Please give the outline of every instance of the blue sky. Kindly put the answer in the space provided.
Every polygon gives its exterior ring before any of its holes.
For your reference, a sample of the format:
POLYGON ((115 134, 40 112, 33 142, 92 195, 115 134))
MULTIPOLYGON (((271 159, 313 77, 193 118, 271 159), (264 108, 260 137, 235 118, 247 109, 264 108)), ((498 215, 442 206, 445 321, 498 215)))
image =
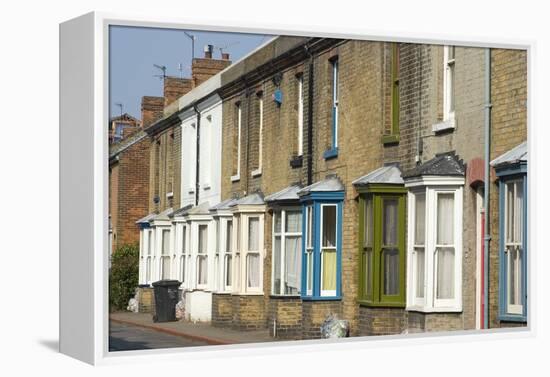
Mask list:
MULTIPOLYGON (((162 96, 163 81, 155 76, 161 73, 153 64, 167 66, 167 75, 180 77, 179 64, 182 64, 184 77, 190 77, 191 53, 191 40, 184 34, 184 30, 118 26, 111 26, 110 31, 110 116, 120 115, 120 109, 115 103, 123 103, 123 111, 139 119, 141 97, 146 95, 153 96, 162 96)), ((210 32, 186 30, 195 37, 195 57, 204 57, 203 46, 210 43, 215 46, 214 57, 219 59, 220 53, 218 47, 228 46, 223 51, 230 53, 230 59, 234 62, 238 59, 269 39, 271 36, 254 34, 210 32)))

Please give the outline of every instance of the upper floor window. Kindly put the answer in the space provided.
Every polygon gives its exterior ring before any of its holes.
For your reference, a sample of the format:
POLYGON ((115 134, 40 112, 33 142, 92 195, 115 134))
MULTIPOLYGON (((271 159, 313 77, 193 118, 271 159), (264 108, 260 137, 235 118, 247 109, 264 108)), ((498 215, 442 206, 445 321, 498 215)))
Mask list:
POLYGON ((261 175, 262 171, 262 165, 263 143, 263 104, 264 106, 263 99, 263 93, 259 92, 257 96, 258 98, 257 102, 258 106, 257 110, 258 112, 258 157, 257 168, 251 172, 252 176, 257 176, 261 175))
POLYGON ((330 60, 332 74, 331 72, 332 109, 331 110, 331 144, 329 150, 325 151, 324 156, 325 159, 335 157, 337 157, 338 153, 338 142, 339 120, 339 113, 338 109, 339 103, 339 62, 338 57, 335 57, 330 60))
POLYGON ((297 98, 298 104, 297 102, 298 111, 297 109, 298 115, 297 113, 298 119, 298 124, 297 155, 302 157, 303 153, 303 112, 304 106, 303 108, 304 103, 303 98, 303 76, 301 73, 297 78, 298 94, 297 98))
POLYGON ((235 126, 233 129, 234 136, 233 139, 233 153, 232 155, 234 159, 233 170, 234 175, 231 178, 232 181, 236 181, 240 179, 240 173, 241 151, 241 142, 242 120, 242 114, 241 103, 237 102, 235 106, 236 119, 235 120, 235 126))
POLYGON ((272 274, 272 294, 277 295, 298 295, 300 292, 301 278, 301 259, 302 213, 300 209, 285 209, 274 211, 273 218, 273 251, 272 274))
POLYGON ((391 43, 391 65, 390 69, 391 85, 390 121, 389 128, 387 126, 381 142, 385 143, 394 143, 399 141, 399 120, 400 108, 399 85, 399 43, 391 43))
POLYGON ((445 71, 444 80, 444 120, 448 120, 454 118, 455 106, 455 46, 444 46, 444 73, 445 71))

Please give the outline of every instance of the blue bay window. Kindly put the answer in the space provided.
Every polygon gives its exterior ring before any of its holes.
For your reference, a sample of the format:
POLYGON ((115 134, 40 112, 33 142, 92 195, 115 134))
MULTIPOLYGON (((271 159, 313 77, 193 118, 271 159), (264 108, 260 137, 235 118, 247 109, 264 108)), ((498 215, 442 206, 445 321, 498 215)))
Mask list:
POLYGON ((499 192, 499 297, 499 320, 506 321, 525 322, 527 318, 527 259, 528 255, 527 238, 527 144, 523 143, 491 162, 498 178, 499 192))
POLYGON ((302 205, 302 248, 303 252, 302 263, 302 282, 301 297, 305 300, 332 300, 341 298, 342 228, 344 189, 337 177, 328 177, 323 181, 318 182, 301 190, 299 194, 302 205))

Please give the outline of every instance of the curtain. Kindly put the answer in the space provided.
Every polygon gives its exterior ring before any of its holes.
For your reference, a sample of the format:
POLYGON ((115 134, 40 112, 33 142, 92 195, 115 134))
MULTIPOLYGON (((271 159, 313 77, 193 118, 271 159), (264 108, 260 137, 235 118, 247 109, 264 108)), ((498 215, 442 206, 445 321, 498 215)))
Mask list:
POLYGON ((436 297, 439 299, 450 299, 454 298, 454 284, 455 280, 454 271, 454 248, 448 248, 438 248, 436 253, 437 261, 437 292, 436 297))
POLYGON ((199 267, 198 280, 198 284, 203 285, 207 284, 208 274, 208 267, 207 262, 208 260, 206 255, 201 255, 198 257, 199 267))
POLYGON ((398 203, 397 199, 383 199, 383 214, 384 218, 383 229, 383 245, 388 246, 396 246, 397 244, 398 207, 398 203))
POLYGON ((162 279, 170 279, 170 267, 171 261, 169 256, 163 256, 161 260, 162 266, 162 279))
POLYGON ((231 286, 232 284, 232 256, 228 254, 229 255, 225 255, 225 285, 227 286, 231 286))
POLYGON ((180 258, 180 264, 181 282, 185 282, 186 274, 185 276, 186 266, 186 258, 183 254, 180 258))
POLYGON ((521 288, 521 252, 519 247, 512 247, 508 249, 508 287, 509 297, 508 299, 509 305, 522 305, 520 296, 521 288))
POLYGON ((322 251, 322 290, 336 290, 336 254, 337 256, 336 250, 330 249, 326 249, 322 251))
POLYGON ((311 251, 307 252, 306 253, 306 260, 307 276, 306 287, 307 285, 307 290, 312 290, 313 286, 313 254, 311 251))
POLYGON ((416 278, 416 287, 415 291, 417 298, 424 298, 425 269, 425 249, 422 247, 415 247, 414 252, 415 250, 415 256, 416 278))
POLYGON ((372 256, 373 254, 372 249, 368 249, 364 251, 364 260, 365 266, 364 264, 365 272, 365 285, 364 287, 366 295, 370 296, 372 293, 373 274, 372 273, 372 256))
POLYGON ((285 294, 295 294, 299 293, 300 283, 301 259, 301 236, 287 236, 285 239, 285 267, 286 265, 285 277, 286 283, 285 294))
POLYGON ((187 236, 186 231, 187 230, 186 226, 183 226, 182 229, 182 253, 186 254, 186 240, 187 236))
POLYGON ((151 280, 151 258, 150 256, 146 258, 146 283, 149 283, 151 280))
POLYGON ((399 294, 399 254, 398 249, 384 249, 384 295, 395 295, 399 294))
POLYGON ((259 251, 259 218, 249 218, 248 241, 248 250, 251 251, 259 251))
POLYGON ((273 277, 274 281, 273 285, 274 289, 274 294, 281 294, 281 236, 275 236, 274 242, 273 265, 274 276, 273 277))
POLYGON ((323 211, 323 222, 322 226, 323 234, 323 238, 322 247, 336 247, 336 206, 331 205, 327 205, 322 207, 323 211))
POLYGON ((154 231, 150 230, 148 232, 148 246, 147 255, 152 255, 153 245, 153 232, 154 231))
POLYGON ((226 228, 226 246, 225 251, 226 253, 230 253, 232 250, 232 239, 233 225, 231 220, 230 219, 227 223, 226 228))
POLYGON ((205 254, 207 253, 208 241, 208 226, 206 225, 199 225, 199 228, 198 233, 199 231, 198 253, 205 254))
POLYGON ((281 233, 282 222, 281 213, 282 212, 275 212, 274 215, 274 232, 277 233, 281 233))
POLYGON ((302 216, 300 211, 287 211, 286 214, 286 218, 285 231, 288 232, 292 232, 301 233, 301 222, 302 216))
POLYGON ((414 240, 415 245, 424 245, 425 241, 425 223, 426 201, 426 197, 425 193, 419 193, 415 195, 415 242, 414 240))
POLYGON ((437 245, 454 245, 454 193, 437 194, 437 245))
POLYGON ((260 254, 250 253, 247 256, 247 286, 253 288, 259 287, 260 283, 260 254))
POLYGON ((162 253, 163 255, 167 255, 169 254, 170 230, 162 230, 162 253))
POLYGON ((368 195, 365 206, 365 214, 364 227, 365 225, 364 234, 364 246, 372 246, 373 238, 373 212, 372 199, 372 195, 368 195))

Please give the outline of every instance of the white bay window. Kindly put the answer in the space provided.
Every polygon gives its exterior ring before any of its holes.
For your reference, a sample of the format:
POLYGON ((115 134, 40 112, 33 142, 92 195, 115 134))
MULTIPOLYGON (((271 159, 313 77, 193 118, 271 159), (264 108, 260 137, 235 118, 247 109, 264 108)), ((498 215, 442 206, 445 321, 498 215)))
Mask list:
POLYGON ((437 182, 431 181, 429 186, 422 185, 411 187, 408 196, 409 214, 408 241, 408 280, 407 309, 427 312, 434 311, 458 312, 462 310, 461 286, 462 282, 462 187, 455 184, 463 181, 462 177, 441 182, 441 186, 432 184, 437 182))

